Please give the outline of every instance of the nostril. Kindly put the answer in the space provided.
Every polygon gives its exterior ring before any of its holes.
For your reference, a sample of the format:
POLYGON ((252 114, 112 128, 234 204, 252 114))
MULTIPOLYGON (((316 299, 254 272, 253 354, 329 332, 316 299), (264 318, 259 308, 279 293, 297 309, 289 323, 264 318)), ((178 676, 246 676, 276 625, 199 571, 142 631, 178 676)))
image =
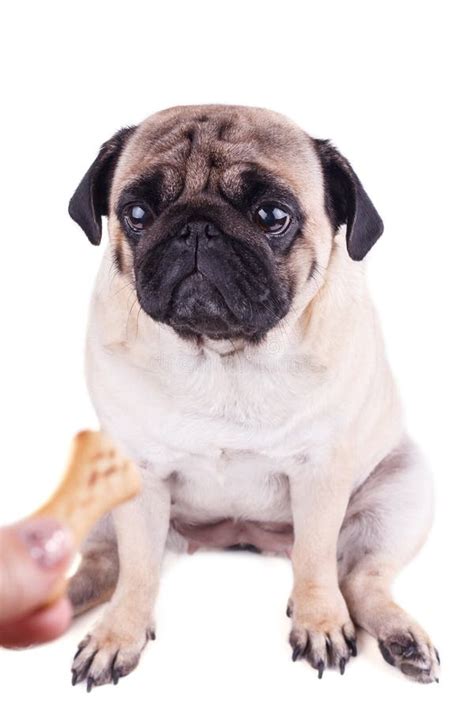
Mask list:
POLYGON ((177 237, 188 246, 191 240, 199 240, 200 237, 204 237, 208 240, 218 237, 222 234, 217 227, 211 222, 202 221, 196 222, 189 222, 180 229, 177 233, 177 237))
POLYGON ((205 235, 210 239, 216 237, 218 237, 220 234, 219 230, 211 223, 206 223, 204 231, 205 231, 205 235))
POLYGON ((179 234, 179 238, 185 240, 185 241, 190 237, 191 233, 191 231, 189 225, 185 225, 187 226, 183 227, 179 234))

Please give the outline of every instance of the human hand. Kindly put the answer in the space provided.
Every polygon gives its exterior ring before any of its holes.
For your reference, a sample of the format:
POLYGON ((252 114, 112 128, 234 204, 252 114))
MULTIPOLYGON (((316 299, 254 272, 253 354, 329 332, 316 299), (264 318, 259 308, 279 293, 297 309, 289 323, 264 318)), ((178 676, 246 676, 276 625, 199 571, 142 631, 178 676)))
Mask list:
POLYGON ((52 519, 45 518, 27 521, 0 529, 0 645, 11 647, 21 647, 52 640, 62 634, 69 626, 72 614, 71 606, 67 598, 63 597, 51 605, 47 605, 48 599, 58 582, 65 574, 70 564, 73 553, 73 540, 70 532, 52 519))

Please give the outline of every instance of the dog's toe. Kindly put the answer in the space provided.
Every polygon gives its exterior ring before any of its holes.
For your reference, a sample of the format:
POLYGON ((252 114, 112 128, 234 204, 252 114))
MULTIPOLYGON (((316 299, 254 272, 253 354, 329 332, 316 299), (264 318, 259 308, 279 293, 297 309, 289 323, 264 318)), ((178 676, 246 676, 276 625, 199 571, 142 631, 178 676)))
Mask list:
POLYGON ((322 678, 325 670, 329 668, 336 668, 342 676, 345 672, 346 666, 351 657, 356 656, 357 652, 355 633, 352 623, 348 621, 344 626, 338 627, 319 629, 317 627, 294 625, 290 637, 290 644, 293 650, 292 655, 293 662, 304 658, 318 673, 318 679, 322 678))
POLYGON ((72 684, 75 685, 81 682, 86 682, 88 693, 95 687, 110 683, 117 684, 120 678, 126 676, 137 667, 143 650, 148 640, 155 638, 154 628, 150 626, 138 634, 131 635, 113 631, 101 626, 97 631, 87 636, 79 645, 72 664, 72 684))

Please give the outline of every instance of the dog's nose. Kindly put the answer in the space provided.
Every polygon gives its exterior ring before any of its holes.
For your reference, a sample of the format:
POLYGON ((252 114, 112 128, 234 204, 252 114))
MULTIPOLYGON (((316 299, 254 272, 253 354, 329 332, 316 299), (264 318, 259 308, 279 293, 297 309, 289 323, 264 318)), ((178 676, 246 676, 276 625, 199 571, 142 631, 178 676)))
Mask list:
POLYGON ((193 244, 201 239, 207 241, 218 237, 222 234, 212 222, 204 220, 197 220, 189 222, 183 227, 179 233, 179 238, 189 245, 193 244))

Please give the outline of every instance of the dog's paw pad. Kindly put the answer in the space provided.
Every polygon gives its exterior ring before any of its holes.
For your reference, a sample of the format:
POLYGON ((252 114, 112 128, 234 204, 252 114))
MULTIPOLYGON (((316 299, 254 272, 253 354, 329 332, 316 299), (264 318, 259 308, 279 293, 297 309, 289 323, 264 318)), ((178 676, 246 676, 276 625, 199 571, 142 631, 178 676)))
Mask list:
POLYGON ((405 675, 421 683, 430 683, 439 679, 439 673, 440 661, 438 652, 426 635, 408 631, 395 631, 378 640, 379 648, 383 657, 388 664, 397 668, 405 675))

